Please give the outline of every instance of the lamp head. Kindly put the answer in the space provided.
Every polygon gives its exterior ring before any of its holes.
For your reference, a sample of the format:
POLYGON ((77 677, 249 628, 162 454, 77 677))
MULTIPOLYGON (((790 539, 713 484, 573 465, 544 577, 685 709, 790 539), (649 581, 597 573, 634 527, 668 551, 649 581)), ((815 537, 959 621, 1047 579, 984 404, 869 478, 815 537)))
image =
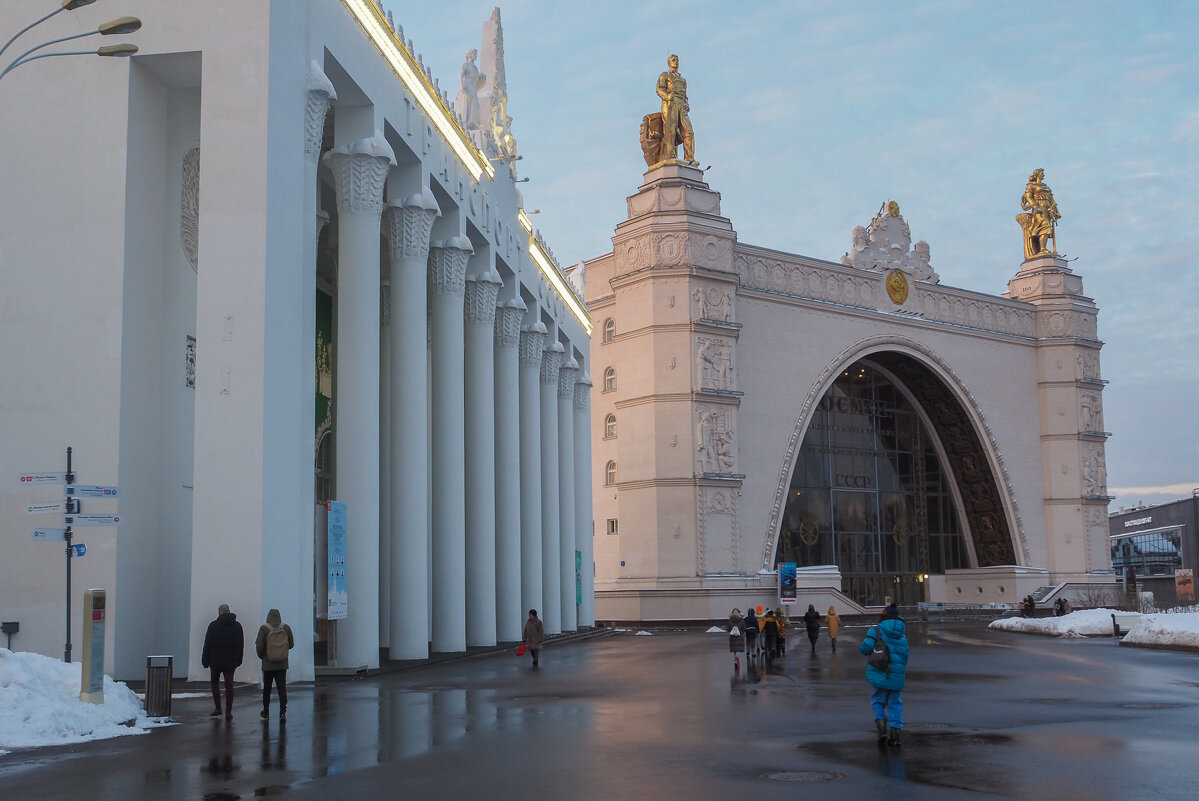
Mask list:
POLYGON ((95 0, 62 0, 61 5, 62 9, 71 11, 81 7, 89 5, 97 1, 95 0))
POLYGON ((95 53, 99 56, 112 57, 120 57, 131 56, 138 52, 138 46, 124 43, 122 44, 100 46, 95 53))
POLYGON ((139 18, 130 16, 124 16, 99 25, 98 31, 103 35, 126 34, 136 32, 142 27, 142 23, 139 18))

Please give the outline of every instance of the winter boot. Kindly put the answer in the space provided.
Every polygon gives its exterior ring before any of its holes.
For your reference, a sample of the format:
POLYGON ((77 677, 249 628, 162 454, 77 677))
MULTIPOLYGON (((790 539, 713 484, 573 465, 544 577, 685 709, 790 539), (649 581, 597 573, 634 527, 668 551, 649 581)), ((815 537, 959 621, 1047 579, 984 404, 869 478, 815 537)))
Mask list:
POLYGON ((881 718, 875 720, 877 735, 877 740, 880 745, 886 743, 888 739, 887 723, 885 719, 881 718))
POLYGON ((891 727, 889 730, 889 735, 887 739, 887 744, 894 747, 902 747, 901 734, 902 729, 891 727))

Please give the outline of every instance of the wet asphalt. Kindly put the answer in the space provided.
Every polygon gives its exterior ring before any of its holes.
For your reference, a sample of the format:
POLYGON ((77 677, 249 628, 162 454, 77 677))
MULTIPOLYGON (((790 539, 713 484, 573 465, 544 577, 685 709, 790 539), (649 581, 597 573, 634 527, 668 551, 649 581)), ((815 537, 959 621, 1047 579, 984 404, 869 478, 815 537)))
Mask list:
POLYGON ((16 751, 0 757, 0 799, 93 799, 211 801, 276 797, 285 801, 352 799, 688 799, 1055 799, 1192 799, 1199 730, 1199 654, 1124 648, 1110 638, 1062 639, 988 631, 981 623, 912 625, 903 748, 879 748, 875 743, 863 658, 855 650, 864 628, 843 630, 835 655, 822 633, 815 656, 793 631, 787 658, 734 674, 724 635, 690 631, 627 632, 545 648, 539 669, 507 652, 362 678, 291 687, 287 722, 260 721, 257 690, 241 689, 232 722, 208 718, 210 699, 175 700, 172 712, 179 724, 142 735, 78 745, 16 751))

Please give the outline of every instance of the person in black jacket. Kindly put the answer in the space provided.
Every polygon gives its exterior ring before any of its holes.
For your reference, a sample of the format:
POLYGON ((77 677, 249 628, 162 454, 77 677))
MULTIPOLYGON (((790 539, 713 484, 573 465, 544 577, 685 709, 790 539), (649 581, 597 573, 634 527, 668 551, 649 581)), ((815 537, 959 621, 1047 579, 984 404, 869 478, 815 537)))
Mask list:
POLYGON ((818 612, 814 609, 814 605, 810 604, 802 619, 803 619, 811 645, 812 651, 812 655, 816 655, 816 643, 818 639, 821 617, 818 612))
POLYGON ((218 717, 222 714, 221 704, 220 681, 223 676, 225 685, 225 695, 224 716, 231 721, 234 695, 234 670, 242 664, 244 652, 244 637, 242 628, 227 604, 220 604, 218 611, 218 617, 209 624, 204 641, 201 660, 202 666, 210 669, 210 685, 214 703, 214 709, 210 716, 218 717))

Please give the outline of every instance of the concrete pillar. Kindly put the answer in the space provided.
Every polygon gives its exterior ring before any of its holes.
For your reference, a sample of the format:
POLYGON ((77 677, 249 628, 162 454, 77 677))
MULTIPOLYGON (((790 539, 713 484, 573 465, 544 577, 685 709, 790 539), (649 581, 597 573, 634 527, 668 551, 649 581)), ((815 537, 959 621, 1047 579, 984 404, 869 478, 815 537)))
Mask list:
POLYGON ((541 437, 542 553, 543 599, 544 611, 541 615, 546 635, 562 633, 560 550, 561 552, 558 422, 557 396, 559 372, 563 361, 564 349, 561 343, 556 341, 544 350, 541 371, 541 399, 540 403, 541 437))
POLYGON ((578 362, 572 356, 560 370, 558 385, 558 462, 560 552, 559 553, 561 628, 562 632, 572 632, 577 630, 575 551, 576 547, 575 524, 575 505, 574 408, 574 388, 579 372, 578 362))
POLYGON ((391 601, 389 657, 394 660, 423 659, 428 658, 429 556, 429 498, 428 494, 429 454, 428 412, 427 289, 429 242, 433 221, 441 213, 430 189, 388 204, 384 217, 388 236, 393 295, 392 320, 390 330, 391 425, 388 441, 390 472, 391 601))
POLYGON ((379 470, 380 495, 379 504, 379 560, 378 564, 379 582, 379 643, 381 649, 390 649, 391 546, 390 536, 391 524, 391 466, 389 440, 391 425, 391 370, 390 366, 391 352, 390 328, 391 308, 391 279, 385 278, 380 283, 380 369, 379 425, 380 429, 379 470))
POLYGON ((347 504, 347 548, 348 618, 337 623, 337 664, 379 667, 378 631, 379 483, 379 381, 380 229, 384 182, 395 157, 381 132, 373 137, 335 148, 325 157, 332 169, 337 193, 339 249, 337 309, 336 452, 338 497, 347 504))
POLYGON ((465 622, 467 646, 491 646, 496 644, 496 516, 494 347, 493 342, 496 301, 502 281, 498 275, 489 270, 468 278, 465 299, 465 401, 466 531, 465 622))
POLYGON ((432 401, 431 420, 432 454, 432 610, 433 614, 432 647, 433 652, 460 652, 466 649, 465 628, 460 618, 465 602, 465 452, 463 433, 465 419, 464 382, 464 301, 466 265, 473 248, 465 236, 456 236, 448 240, 435 242, 430 253, 429 265, 432 356, 432 401))
POLYGON ((526 616, 529 609, 543 609, 542 542, 542 499, 540 385, 540 373, 547 330, 543 323, 536 322, 521 331, 519 348, 520 530, 521 554, 521 603, 526 616))
MULTIPOLYGON (((300 327, 303 339, 301 350, 312 357, 316 350, 315 320, 317 243, 323 224, 320 217, 327 223, 328 214, 318 209, 319 182, 318 171, 325 120, 332 101, 336 100, 336 91, 317 62, 311 61, 309 70, 305 122, 305 223, 302 279, 303 317, 300 327)), ((302 570, 298 580, 305 583, 292 595, 296 600, 295 605, 279 607, 285 620, 311 620, 313 613, 310 602, 315 554, 315 504, 306 490, 303 497, 309 498, 299 511, 302 528, 295 540, 300 553, 296 556, 302 570)), ((295 458, 312 469, 315 463, 315 408, 311 400, 316 394, 315 368, 311 368, 302 372, 303 410, 301 416, 301 431, 296 438, 295 458)), ((315 677, 311 648, 296 653, 290 661, 290 671, 295 681, 312 681, 315 677)), ((310 490, 315 483, 310 480, 307 485, 310 490)))
POLYGON ((518 298, 507 302, 498 308, 494 328, 495 485, 495 532, 496 629, 498 642, 512 642, 521 639, 527 609, 521 610, 521 520, 520 497, 521 491, 519 361, 520 322, 526 310, 525 304, 518 298))
POLYGON ((574 395, 575 521, 576 548, 580 553, 580 577, 582 600, 578 612, 578 624, 580 628, 593 627, 595 623, 594 584, 594 567, 591 468, 590 437, 591 427, 589 402, 592 383, 585 373, 575 384, 574 395))

